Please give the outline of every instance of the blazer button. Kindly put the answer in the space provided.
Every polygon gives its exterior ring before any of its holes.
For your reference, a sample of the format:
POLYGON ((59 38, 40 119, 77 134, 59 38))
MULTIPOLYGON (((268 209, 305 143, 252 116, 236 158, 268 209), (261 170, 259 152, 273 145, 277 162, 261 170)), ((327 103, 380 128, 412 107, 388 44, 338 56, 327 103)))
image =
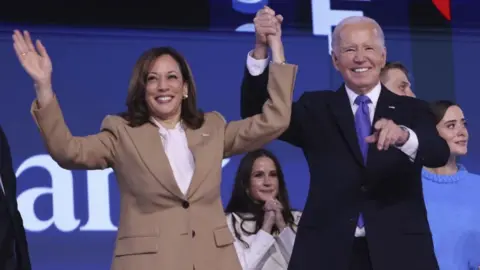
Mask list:
POLYGON ((188 201, 183 201, 182 203, 182 207, 185 209, 189 208, 190 205, 188 201))
POLYGON ((194 229, 193 231, 192 229, 192 238, 194 238, 196 234, 194 229))
POLYGON ((362 185, 360 189, 362 192, 366 192, 369 190, 364 186, 362 185))

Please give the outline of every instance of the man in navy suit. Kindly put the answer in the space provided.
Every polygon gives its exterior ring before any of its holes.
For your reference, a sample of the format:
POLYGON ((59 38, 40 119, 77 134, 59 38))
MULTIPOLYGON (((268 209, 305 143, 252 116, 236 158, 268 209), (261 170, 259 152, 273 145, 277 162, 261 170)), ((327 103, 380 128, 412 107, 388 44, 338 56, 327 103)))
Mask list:
POLYGON ((388 62, 382 69, 380 75, 380 79, 382 84, 387 88, 394 93, 398 95, 403 96, 415 97, 415 95, 411 88, 411 83, 409 79, 409 73, 407 68, 400 62, 388 62))
POLYGON ((23 224, 22 218, 18 210, 16 198, 16 178, 12 164, 12 159, 8 142, 3 130, 0 126, 0 182, 1 186, 0 195, 0 269, 5 270, 31 270, 31 266, 28 249, 25 231, 23 224))
MULTIPOLYGON (((348 17, 338 24, 334 31, 332 39, 332 63, 346 82, 336 91, 320 91, 306 92, 294 103, 289 127, 280 139, 302 149, 305 155, 311 175, 310 188, 289 266, 289 270, 311 270, 316 269, 343 270, 351 269, 428 270, 438 269, 422 193, 421 170, 423 166, 432 167, 444 166, 449 156, 449 149, 445 141, 437 134, 434 118, 425 102, 413 98, 395 95, 380 83, 380 72, 386 61, 384 33, 376 21, 366 17, 348 17)), ((267 47, 282 47, 281 36, 281 25, 282 17, 267 7, 258 12, 254 21, 256 29, 256 40, 255 49, 249 53, 242 88, 241 102, 242 118, 258 113, 267 97, 268 61, 267 47)))

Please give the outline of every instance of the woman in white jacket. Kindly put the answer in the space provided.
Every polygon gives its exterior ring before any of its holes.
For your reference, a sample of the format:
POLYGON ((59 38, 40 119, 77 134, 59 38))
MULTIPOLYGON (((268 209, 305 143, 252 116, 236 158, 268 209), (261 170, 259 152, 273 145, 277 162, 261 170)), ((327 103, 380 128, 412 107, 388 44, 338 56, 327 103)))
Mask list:
POLYGON ((269 150, 262 149, 248 153, 241 161, 235 179, 231 198, 226 208, 228 226, 236 240, 234 244, 243 270, 276 270, 287 269, 295 239, 297 226, 302 212, 292 210, 289 203, 288 194, 281 167, 276 157, 269 150))

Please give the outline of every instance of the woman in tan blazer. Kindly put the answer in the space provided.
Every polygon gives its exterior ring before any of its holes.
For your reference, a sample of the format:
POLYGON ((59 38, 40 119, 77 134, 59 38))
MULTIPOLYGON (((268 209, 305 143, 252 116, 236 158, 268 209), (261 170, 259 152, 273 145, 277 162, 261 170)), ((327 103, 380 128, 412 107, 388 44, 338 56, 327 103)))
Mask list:
MULTIPOLYGON (((39 128, 49 153, 65 169, 103 169, 111 166, 115 172, 121 194, 120 219, 112 266, 112 270, 149 270, 153 269, 172 270, 237 270, 241 269, 233 244, 234 240, 227 226, 220 197, 221 163, 223 158, 258 148, 279 136, 287 128, 290 119, 293 87, 297 69, 296 65, 282 64, 283 50, 273 51, 269 82, 270 99, 264 105, 262 114, 244 120, 228 122, 217 112, 203 113, 196 108, 196 90, 192 75, 185 59, 172 48, 156 48, 146 51, 136 63, 130 82, 127 100, 127 111, 120 116, 106 116, 98 134, 78 138, 71 134, 63 118, 59 104, 51 86, 52 65, 45 48, 39 40, 34 47, 28 32, 15 31, 13 37, 15 50, 21 64, 34 81, 37 98, 32 105, 32 114, 39 128)), ((219 91, 226 90, 219 86, 219 91)))

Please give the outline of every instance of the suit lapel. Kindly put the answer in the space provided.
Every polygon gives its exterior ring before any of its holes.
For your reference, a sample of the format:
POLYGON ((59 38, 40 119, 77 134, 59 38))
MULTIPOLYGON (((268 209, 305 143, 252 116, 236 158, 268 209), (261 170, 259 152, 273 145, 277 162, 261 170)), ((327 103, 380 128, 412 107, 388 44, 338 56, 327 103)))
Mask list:
POLYGON ((359 163, 363 166, 364 164, 363 158, 361 153, 355 128, 355 122, 354 117, 348 96, 345 89, 344 84, 333 96, 332 102, 330 104, 330 108, 336 118, 336 123, 340 129, 342 135, 346 141, 353 154, 359 163))
MULTIPOLYGON (((5 165, 6 164, 2 163, 7 161, 0 158, 0 165, 1 163, 0 169, 2 170, 0 173, 0 185, 3 187, 0 187, 0 200, 3 199, 5 200, 7 205, 8 211, 13 218, 15 215, 15 210, 12 206, 11 204, 12 200, 15 201, 16 199, 15 197, 11 198, 11 195, 15 196, 15 194, 10 194, 10 181, 16 181, 16 179, 12 179, 8 178, 7 180, 8 175, 2 173, 4 172, 2 171, 6 170, 5 165)), ((1 142, 2 146, 6 143, 4 140, 3 142, 1 142)), ((1 152, 5 151, 5 149, 0 149, 1 152)), ((15 219, 12 220, 15 222, 15 219)))
POLYGON ((192 153, 195 163, 195 168, 190 185, 187 192, 187 198, 190 198, 193 194, 199 187, 204 180, 206 179, 206 175, 209 171, 208 167, 212 165, 209 164, 210 157, 209 153, 205 151, 202 151, 203 147, 202 147, 210 137, 212 135, 207 131, 205 129, 205 124, 202 128, 195 130, 188 128, 185 129, 187 139, 189 148, 192 153))
POLYGON ((3 186, 3 190, 0 190, 0 200, 5 200, 6 206, 7 204, 8 211, 13 218, 15 214, 14 210, 11 204, 11 199, 9 189, 9 184, 6 178, 2 176, 1 179, 1 185, 3 186))
POLYGON ((379 99, 378 99, 372 124, 372 128, 376 122, 382 118, 391 119, 392 119, 394 113, 396 108, 395 103, 395 98, 397 97, 386 88, 382 85, 382 89, 380 93, 379 99))
MULTIPOLYGON (((382 89, 380 93, 379 99, 378 99, 372 124, 372 134, 374 131, 374 126, 377 121, 383 118, 391 120, 394 120, 394 116, 396 108, 396 95, 392 93, 386 88, 382 84, 382 89)), ((367 160, 367 164, 372 163, 377 159, 377 155, 379 152, 376 144, 373 143, 369 145, 367 160)))
POLYGON ((185 197, 179 188, 174 177, 169 161, 165 153, 159 132, 157 127, 151 123, 147 123, 139 127, 134 128, 126 127, 128 135, 129 134, 141 158, 148 169, 157 180, 170 192, 174 195, 180 198, 184 198, 185 197))

